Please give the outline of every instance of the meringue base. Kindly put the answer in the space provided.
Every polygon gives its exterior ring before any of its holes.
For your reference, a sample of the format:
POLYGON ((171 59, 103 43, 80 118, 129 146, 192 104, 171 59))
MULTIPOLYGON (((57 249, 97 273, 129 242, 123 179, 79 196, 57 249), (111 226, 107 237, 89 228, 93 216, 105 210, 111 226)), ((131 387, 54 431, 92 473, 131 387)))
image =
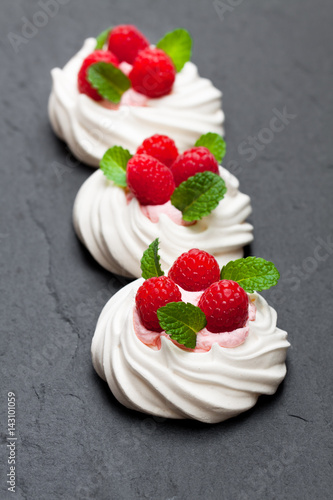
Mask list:
POLYGON ((123 146, 134 152, 144 139, 156 133, 168 135, 174 139, 180 152, 192 147, 197 139, 204 133, 213 132, 223 135, 224 114, 221 108, 222 93, 214 87, 210 80, 200 77, 196 66, 191 62, 187 62, 182 70, 178 73, 171 93, 161 98, 147 99, 142 106, 139 99, 137 105, 128 105, 132 100, 125 93, 118 109, 108 109, 103 103, 94 101, 85 94, 80 94, 77 87, 77 76, 84 59, 95 50, 96 42, 95 38, 88 38, 79 52, 67 63, 63 69, 55 68, 51 71, 53 83, 48 106, 49 119, 56 135, 66 142, 72 152, 80 161, 97 168, 106 150, 115 145, 123 146))
POLYGON ((133 197, 129 202, 124 190, 106 179, 102 171, 98 170, 87 179, 78 192, 73 209, 73 222, 78 237, 88 249, 98 263, 108 270, 119 275, 137 278, 141 276, 140 263, 143 253, 154 239, 159 238, 160 246, 161 265, 163 269, 168 269, 180 254, 192 248, 198 248, 214 255, 221 267, 230 261, 243 257, 243 247, 253 241, 253 226, 245 221, 252 209, 249 196, 239 192, 239 181, 224 168, 220 166, 220 175, 225 180, 227 192, 224 198, 210 215, 190 226, 179 225, 165 213, 160 214, 158 222, 152 222, 144 213, 137 199, 133 197))
POLYGON ((276 327, 277 314, 275 310, 268 305, 264 298, 256 293, 250 295, 256 306, 256 319, 250 322, 249 336, 242 345, 234 348, 224 348, 216 344, 206 353, 187 352, 178 347, 166 337, 161 337, 161 348, 157 351, 152 349, 139 340, 135 333, 133 322, 133 310, 137 290, 143 282, 142 277, 126 286, 113 296, 105 306, 98 321, 92 343, 92 358, 94 367, 99 376, 106 381, 117 400, 127 408, 157 416, 178 419, 193 419, 208 423, 221 422, 253 407, 261 394, 273 395, 286 374, 285 358, 289 345, 286 332, 276 327))

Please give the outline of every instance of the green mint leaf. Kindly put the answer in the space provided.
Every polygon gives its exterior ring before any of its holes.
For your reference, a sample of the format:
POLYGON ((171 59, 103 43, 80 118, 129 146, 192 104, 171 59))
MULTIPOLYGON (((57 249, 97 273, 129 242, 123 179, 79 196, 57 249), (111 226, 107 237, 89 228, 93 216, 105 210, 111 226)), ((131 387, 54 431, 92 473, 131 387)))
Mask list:
POLYGON ((199 220, 208 215, 215 209, 224 196, 227 190, 224 180, 218 175, 209 171, 195 174, 194 176, 190 177, 176 188, 171 197, 171 203, 182 212, 184 221, 192 221, 199 220))
POLYGON ((120 69, 116 68, 113 64, 104 62, 99 62, 91 65, 88 69, 88 80, 91 84, 103 98, 108 100, 116 104, 120 102, 123 93, 130 88, 131 84, 129 79, 120 69))
POLYGON ((195 146, 203 146, 207 148, 215 157, 219 164, 221 164, 222 160, 225 155, 226 151, 226 144, 223 138, 219 134, 209 132, 209 133, 203 135, 196 141, 195 146))
POLYGON ((100 163, 100 167, 107 179, 111 180, 118 186, 123 187, 127 187, 126 176, 126 170, 127 164, 129 160, 132 156, 128 150, 123 148, 120 146, 114 146, 106 151, 100 163))
POLYGON ((196 334, 205 327, 207 323, 205 314, 203 312, 200 308, 190 303, 180 302, 172 302, 156 310, 160 325, 171 338, 181 344, 188 348, 194 349, 196 345, 196 334))
POLYGON ((96 42, 95 50, 99 50, 103 49, 103 48, 106 43, 110 32, 112 28, 113 27, 110 27, 99 34, 96 38, 96 42))
POLYGON ((160 257, 158 251, 159 239, 157 238, 149 245, 148 249, 144 252, 141 260, 141 264, 142 276, 144 279, 148 279, 152 277, 157 277, 165 275, 161 268, 160 263, 160 257))
POLYGON ((186 62, 190 60, 191 56, 192 44, 192 40, 190 35, 188 31, 184 29, 180 28, 168 33, 157 43, 156 47, 163 50, 172 60, 177 72, 181 71, 186 62))
POLYGON ((279 279, 280 275, 274 264, 262 258, 252 257, 248 257, 231 261, 221 269, 221 279, 224 279, 236 281, 246 292, 250 293, 257 292, 268 289, 276 285, 279 279))

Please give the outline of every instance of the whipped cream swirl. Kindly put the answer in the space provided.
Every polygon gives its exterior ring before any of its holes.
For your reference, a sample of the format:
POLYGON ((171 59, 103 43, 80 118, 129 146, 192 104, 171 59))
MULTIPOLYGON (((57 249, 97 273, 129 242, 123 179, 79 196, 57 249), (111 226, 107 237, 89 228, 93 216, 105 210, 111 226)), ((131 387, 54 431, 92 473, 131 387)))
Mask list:
POLYGON ((139 94, 137 94, 138 99, 128 99, 125 92, 122 103, 117 109, 109 109, 100 102, 96 102, 84 94, 80 94, 77 87, 77 75, 84 59, 94 50, 96 43, 95 38, 88 38, 81 49, 62 69, 56 68, 52 70, 53 86, 49 101, 49 117, 55 133, 67 143, 74 155, 87 164, 97 167, 106 150, 114 145, 120 145, 134 152, 145 138, 157 133, 168 135, 174 139, 180 152, 193 146, 196 140, 203 134, 209 132, 223 134, 224 115, 221 109, 221 92, 213 86, 210 80, 200 77, 196 66, 188 61, 182 70, 178 73, 171 93, 161 98, 151 99, 144 99, 144 105, 126 105, 129 100, 140 103, 139 94))
POLYGON ((220 173, 226 184, 227 192, 224 198, 210 215, 190 226, 181 225, 172 220, 167 213, 160 213, 158 222, 152 222, 143 212, 137 198, 132 198, 129 202, 124 191, 106 179, 102 171, 98 170, 87 179, 78 192, 74 205, 73 216, 74 225, 77 235, 100 265, 110 271, 120 275, 137 278, 141 276, 140 262, 143 253, 154 239, 159 238, 162 269, 168 269, 180 254, 192 248, 198 248, 214 255, 221 267, 230 261, 243 257, 243 247, 253 241, 253 228, 251 224, 244 222, 251 212, 250 198, 239 191, 237 179, 225 169, 220 166, 220 173))
POLYGON ((123 288, 111 298, 104 308, 98 321, 92 343, 92 353, 93 365, 99 376, 107 382, 112 392, 119 402, 128 408, 158 416, 179 419, 189 418, 209 423, 215 423, 225 420, 251 408, 261 394, 273 394, 286 374, 285 358, 288 346, 287 333, 276 327, 277 315, 275 310, 268 305, 264 298, 256 293, 248 295, 257 308, 255 320, 249 322, 249 333, 244 343, 236 348, 226 348, 214 343, 209 351, 204 353, 188 352, 178 347, 166 337, 161 337, 161 348, 157 351, 152 349, 139 340, 135 332, 133 322, 133 312, 136 291, 144 280, 138 279, 123 288))

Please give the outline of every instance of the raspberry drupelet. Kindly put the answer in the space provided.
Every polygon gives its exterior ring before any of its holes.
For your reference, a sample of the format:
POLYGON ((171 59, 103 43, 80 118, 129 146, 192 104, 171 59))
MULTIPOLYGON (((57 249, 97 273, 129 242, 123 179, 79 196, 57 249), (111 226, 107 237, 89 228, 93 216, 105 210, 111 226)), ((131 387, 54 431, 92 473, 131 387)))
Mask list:
POLYGON ((157 310, 162 307, 171 302, 181 302, 181 293, 177 285, 169 278, 165 276, 161 276, 159 277, 154 277, 146 280, 137 291, 135 300, 138 313, 143 325, 149 330, 160 332, 162 331, 157 315, 157 310))

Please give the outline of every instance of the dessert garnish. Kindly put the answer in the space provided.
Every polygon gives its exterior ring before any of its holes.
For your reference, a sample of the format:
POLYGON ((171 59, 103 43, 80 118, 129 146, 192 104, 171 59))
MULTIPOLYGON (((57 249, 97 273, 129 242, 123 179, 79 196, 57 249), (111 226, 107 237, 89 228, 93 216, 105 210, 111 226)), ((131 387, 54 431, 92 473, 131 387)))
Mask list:
MULTIPOLYGON (((97 69, 99 68, 103 69, 103 65, 95 66, 98 63, 105 63, 105 70, 110 72, 116 73, 118 66, 118 61, 115 55, 110 52, 102 50, 96 50, 86 58, 83 63, 79 71, 78 76, 78 86, 79 92, 87 95, 96 101, 102 100, 104 96, 102 89, 98 92, 91 84, 88 79, 88 71, 92 71, 96 72, 96 76, 98 79, 98 73, 97 69)), ((121 73, 120 78, 122 78, 122 73, 119 71, 121 73)))
POLYGON ((242 258, 230 262, 220 270, 216 259, 205 251, 194 249, 184 253, 174 262, 166 277, 160 265, 160 258, 158 254, 159 242, 157 238, 150 245, 143 255, 141 262, 142 277, 146 280, 139 288, 136 295, 136 309, 143 326, 148 330, 158 332, 163 332, 180 347, 195 349, 196 345, 197 334, 205 328, 209 332, 217 334, 236 331, 245 327, 249 319, 249 293, 262 291, 276 285, 280 275, 274 264, 261 258, 253 257, 242 258), (191 301, 186 302, 181 298, 184 292, 198 292, 186 295, 191 301))
POLYGON ((128 161, 126 173, 127 183, 130 190, 142 205, 160 205, 166 203, 170 198, 175 189, 174 179, 170 169, 156 159, 148 155, 142 154, 135 155, 128 161))
POLYGON ((214 156, 206 147, 200 146, 187 150, 182 154, 178 156, 178 157, 171 167, 176 186, 177 186, 190 177, 200 172, 210 171, 218 175, 218 163, 214 156))
POLYGON ((146 280, 136 293, 136 306, 141 320, 145 327, 149 330, 160 332, 163 330, 156 313, 159 308, 171 302, 175 304, 181 301, 181 292, 175 283, 169 278, 165 276, 161 276, 157 277, 153 277, 146 280))
POLYGON ((100 163, 100 167, 106 177, 119 187, 126 188, 137 198, 141 205, 162 205, 170 200, 172 205, 182 212, 183 221, 191 222, 199 220, 212 212, 223 198, 227 190, 224 181, 220 176, 218 163, 222 160, 225 150, 225 142, 219 134, 209 133, 200 137, 198 141, 201 145, 194 147, 180 155, 173 140, 166 136, 156 134, 143 142, 138 148, 136 154, 132 156, 129 151, 119 146, 115 146, 106 151, 100 163))
POLYGON ((153 48, 145 36, 133 25, 120 25, 104 31, 98 36, 95 51, 84 60, 78 75, 78 87, 80 92, 85 94, 97 101, 105 99, 115 104, 119 103, 124 92, 130 88, 139 93, 151 98, 163 97, 171 92, 177 71, 181 71, 185 63, 190 60, 192 43, 190 34, 184 29, 180 28, 168 33, 153 48))
POLYGON ((137 278, 141 276, 140 261, 148 243, 159 237, 162 242, 161 261, 164 269, 171 268, 176 256, 196 246, 214 255, 220 266, 243 256, 243 247, 253 240, 253 226, 245 221, 251 212, 250 197, 239 191, 239 181, 220 164, 216 173, 216 162, 220 162, 226 145, 220 135, 209 133, 200 138, 201 146, 188 145, 191 150, 191 166, 185 174, 189 176, 176 187, 173 166, 180 156, 174 141, 166 135, 156 134, 150 137, 143 136, 135 147, 126 149, 119 145, 104 149, 99 162, 100 168, 82 186, 76 198, 73 213, 73 220, 77 236, 100 264, 111 272, 137 278), (202 149, 206 149, 203 155, 195 154, 202 149))
POLYGON ((140 51, 149 47, 149 42, 145 36, 133 25, 119 25, 113 28, 110 28, 106 37, 105 44, 108 40, 108 50, 114 53, 120 61, 124 61, 132 65, 140 51))
POLYGON ((92 357, 94 368, 102 379, 106 381, 116 399, 127 408, 165 418, 182 419, 194 419, 207 423, 221 422, 252 408, 260 395, 273 395, 286 375, 287 332, 277 327, 277 313, 256 290, 263 290, 275 285, 280 277, 275 265, 260 258, 234 259, 226 265, 218 266, 213 257, 203 250, 192 249, 184 253, 171 264, 165 264, 163 240, 159 252, 159 243, 156 238, 146 249, 141 261, 142 277, 128 284, 110 298, 100 315, 92 342, 92 357), (163 269, 170 269, 165 275, 163 269))
POLYGON ((168 276, 176 283, 185 290, 195 292, 204 290, 213 283, 220 279, 220 268, 215 258, 207 252, 196 249, 192 249, 178 257, 168 272, 168 276))
POLYGON ((179 153, 174 140, 164 135, 156 134, 144 140, 140 146, 136 149, 136 154, 146 154, 151 156, 155 158, 165 165, 170 168, 177 158, 179 153))
MULTIPOLYGON (((109 62, 102 61, 90 64, 87 71, 88 75, 87 81, 99 96, 97 100, 105 99, 114 103, 119 103, 124 92, 130 88, 131 84, 128 78, 116 65, 109 62)), ((82 86, 79 85, 79 90, 81 93, 82 86)), ((84 60, 83 66, 85 65, 87 60, 84 60)), ((90 97, 92 97, 93 93, 90 93, 90 97)))
POLYGON ((170 93, 176 76, 176 71, 172 60, 163 50, 156 48, 147 48, 139 53, 134 62, 132 70, 129 74, 129 78, 133 89, 137 92, 151 98, 156 98, 164 96, 170 93))

